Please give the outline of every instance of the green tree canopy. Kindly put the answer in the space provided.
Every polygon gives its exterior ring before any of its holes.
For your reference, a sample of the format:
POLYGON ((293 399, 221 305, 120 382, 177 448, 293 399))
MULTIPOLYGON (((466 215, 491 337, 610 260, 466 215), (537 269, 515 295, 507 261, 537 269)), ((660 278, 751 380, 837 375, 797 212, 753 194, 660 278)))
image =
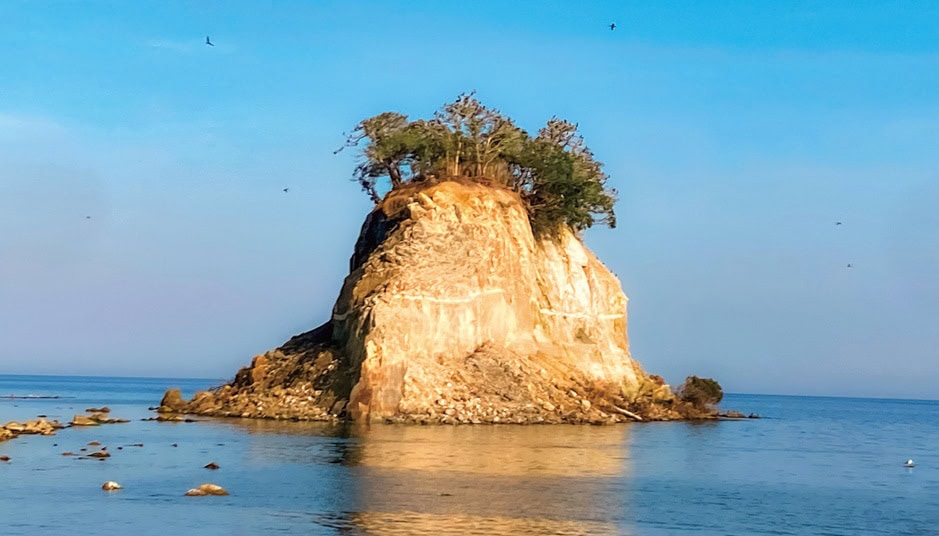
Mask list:
POLYGON ((361 121, 347 138, 345 146, 361 150, 353 178, 375 203, 380 201, 379 189, 389 190, 411 182, 467 178, 496 184, 515 190, 526 203, 533 229, 539 234, 554 234, 565 226, 579 233, 598 222, 615 228, 616 191, 605 186, 608 177, 577 131, 578 125, 552 117, 534 138, 497 110, 484 106, 472 93, 460 95, 454 102, 445 105, 428 120, 410 121, 407 116, 393 112, 385 112, 361 121))

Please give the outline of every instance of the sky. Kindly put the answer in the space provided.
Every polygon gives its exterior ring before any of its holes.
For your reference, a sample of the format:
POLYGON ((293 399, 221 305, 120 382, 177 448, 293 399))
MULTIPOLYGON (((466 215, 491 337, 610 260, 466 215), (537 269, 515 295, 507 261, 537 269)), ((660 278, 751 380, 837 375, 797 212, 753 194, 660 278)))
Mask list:
POLYGON ((468 89, 533 132, 554 115, 576 122, 619 193, 617 229, 593 228, 585 241, 620 279, 629 298, 629 332, 634 358, 675 385, 691 374, 717 378, 728 392, 939 399, 939 32, 939 3, 923 1, 664 1, 558 2, 143 1, 35 2, 12 0, 0 3, 0 373, 226 378, 257 354, 328 319, 369 201, 350 180, 355 153, 332 154, 358 120, 389 109, 422 118, 468 89))

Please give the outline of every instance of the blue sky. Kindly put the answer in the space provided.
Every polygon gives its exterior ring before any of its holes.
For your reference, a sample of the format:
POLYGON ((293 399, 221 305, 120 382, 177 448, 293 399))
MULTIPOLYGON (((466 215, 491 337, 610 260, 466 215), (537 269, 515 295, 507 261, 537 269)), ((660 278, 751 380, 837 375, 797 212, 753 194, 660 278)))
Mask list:
POLYGON ((586 241, 621 279, 630 298, 630 332, 634 357, 675 384, 691 373, 719 378, 727 391, 939 398, 939 210, 939 4, 931 2, 672 2, 275 2, 174 2, 0 2, 0 372, 226 377, 255 355, 327 319, 369 202, 349 180, 354 154, 331 154, 358 119, 389 109, 422 116, 469 89, 532 131, 554 114, 577 122, 620 193, 617 230, 591 229, 586 241))

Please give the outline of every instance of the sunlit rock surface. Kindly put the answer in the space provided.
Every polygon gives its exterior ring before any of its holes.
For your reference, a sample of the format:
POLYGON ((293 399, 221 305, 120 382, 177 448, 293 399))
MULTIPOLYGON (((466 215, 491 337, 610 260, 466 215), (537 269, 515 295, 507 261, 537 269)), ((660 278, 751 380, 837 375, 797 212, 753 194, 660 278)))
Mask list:
POLYGON ((513 191, 476 184, 451 181, 392 192, 367 218, 352 256, 350 269, 328 323, 290 340, 282 347, 254 358, 229 384, 211 392, 199 393, 179 411, 211 415, 314 420, 340 419, 457 423, 613 422, 630 420, 702 417, 677 400, 660 378, 648 376, 630 355, 627 333, 627 299, 616 277, 569 231, 552 240, 533 237, 524 204, 513 191))

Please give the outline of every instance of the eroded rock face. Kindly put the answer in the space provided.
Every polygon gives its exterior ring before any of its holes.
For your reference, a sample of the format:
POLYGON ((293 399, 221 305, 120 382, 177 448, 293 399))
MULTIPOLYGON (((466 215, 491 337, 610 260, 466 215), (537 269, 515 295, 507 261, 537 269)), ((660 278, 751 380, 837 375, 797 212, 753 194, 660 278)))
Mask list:
POLYGON ((512 191, 449 181, 423 188, 394 192, 366 219, 351 262, 350 269, 328 324, 290 340, 285 346, 257 357, 231 383, 214 392, 198 394, 183 411, 214 415, 307 419, 402 420, 428 422, 608 422, 641 418, 662 419, 687 417, 684 407, 659 378, 649 377, 630 355, 627 334, 627 300, 616 277, 569 231, 554 240, 534 238, 523 203, 512 191))

